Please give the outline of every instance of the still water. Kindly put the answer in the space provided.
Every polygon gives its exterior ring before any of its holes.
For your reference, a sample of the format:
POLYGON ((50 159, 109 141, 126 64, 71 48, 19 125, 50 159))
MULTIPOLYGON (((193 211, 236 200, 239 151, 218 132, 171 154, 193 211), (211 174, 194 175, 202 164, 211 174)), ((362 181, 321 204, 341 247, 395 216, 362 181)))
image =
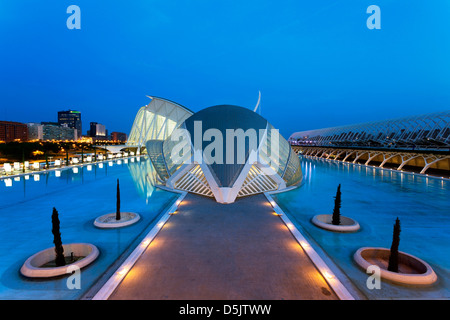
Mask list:
POLYGON ((0 180, 0 299, 79 299, 108 269, 117 260, 124 259, 156 222, 159 215, 174 202, 179 195, 154 188, 154 172, 150 162, 146 157, 141 157, 81 166, 76 169, 70 169, 0 180), (50 280, 37 280, 23 277, 19 271, 25 260, 36 252, 53 246, 53 239, 51 217, 53 206, 59 211, 61 237, 63 243, 87 242, 99 247, 100 255, 96 261, 81 271, 81 289, 67 289, 67 276, 50 280), (116 212, 116 182, 118 178, 120 183, 121 211, 137 212, 141 217, 140 221, 128 227, 116 229, 98 229, 93 224, 94 220, 103 214, 116 212))
POLYGON ((355 165, 334 161, 301 157, 301 164, 304 178, 300 187, 291 191, 274 195, 274 199, 309 240, 337 265, 363 295, 370 299, 450 299, 450 181, 443 180, 355 165), (399 250, 414 255, 429 263, 439 277, 438 282, 430 287, 420 289, 396 285, 382 282, 381 289, 369 290, 366 285, 368 275, 353 262, 353 253, 364 246, 391 248, 393 225, 397 217, 401 220, 401 229, 399 250), (349 217, 359 222, 361 229, 354 233, 336 233, 321 229, 311 223, 311 218, 318 214, 331 214, 334 206, 334 198, 338 184, 341 184, 342 200, 341 215, 349 217))

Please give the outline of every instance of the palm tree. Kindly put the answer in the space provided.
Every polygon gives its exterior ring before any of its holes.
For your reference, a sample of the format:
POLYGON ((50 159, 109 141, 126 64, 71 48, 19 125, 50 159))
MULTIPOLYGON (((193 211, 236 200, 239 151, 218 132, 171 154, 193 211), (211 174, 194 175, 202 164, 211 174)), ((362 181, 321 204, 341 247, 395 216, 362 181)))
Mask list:
POLYGON ((340 223, 340 215, 341 199, 341 195, 340 186, 341 186, 339 183, 337 190, 335 198, 335 205, 333 210, 332 219, 332 224, 335 225, 339 225, 340 223))

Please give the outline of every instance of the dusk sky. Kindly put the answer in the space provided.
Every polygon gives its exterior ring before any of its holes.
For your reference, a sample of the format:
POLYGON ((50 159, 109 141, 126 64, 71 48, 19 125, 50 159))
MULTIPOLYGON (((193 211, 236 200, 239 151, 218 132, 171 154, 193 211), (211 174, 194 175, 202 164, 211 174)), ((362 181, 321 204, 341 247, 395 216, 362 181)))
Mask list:
POLYGON ((57 110, 81 110, 84 135, 91 121, 103 123, 109 131, 129 132, 138 109, 150 101, 145 95, 164 97, 179 103, 194 111, 218 104, 233 104, 253 109, 261 92, 262 115, 288 138, 292 132, 450 110, 450 0, 421 0, 399 1, 390 0, 250 1, 183 0, 131 1, 54 0, 50 1, 0 0, 0 120, 27 122, 57 121, 57 110), (81 8, 81 29, 68 29, 65 22, 70 15, 66 11, 70 4, 81 8), (371 4, 381 8, 381 29, 368 29, 365 22, 370 15, 366 11, 371 4))

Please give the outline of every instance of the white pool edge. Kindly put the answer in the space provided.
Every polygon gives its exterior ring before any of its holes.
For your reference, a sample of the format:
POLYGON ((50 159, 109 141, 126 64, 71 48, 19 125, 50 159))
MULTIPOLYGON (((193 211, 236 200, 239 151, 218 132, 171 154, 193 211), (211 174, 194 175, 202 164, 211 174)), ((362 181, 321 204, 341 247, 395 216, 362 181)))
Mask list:
POLYGON ((188 192, 183 192, 172 205, 169 209, 165 211, 159 220, 147 234, 123 263, 122 263, 108 280, 93 297, 92 300, 107 300, 126 276, 139 258, 145 251, 168 220, 170 218, 171 214, 175 212, 179 205, 183 200, 187 193, 188 192))
POLYGON ((273 199, 269 193, 264 193, 269 202, 272 206, 275 212, 276 212, 307 255, 321 274, 325 280, 333 290, 340 300, 355 300, 355 299, 319 255, 312 247, 306 239, 295 226, 283 211, 273 199))
POLYGON ((15 173, 8 175, 0 175, 0 181, 13 178, 25 176, 30 176, 35 175, 46 174, 50 172, 70 170, 70 169, 84 167, 90 165, 94 165, 102 163, 113 162, 113 161, 130 159, 134 158, 135 159, 145 157, 144 155, 133 155, 135 156, 130 156, 119 158, 108 159, 96 161, 86 162, 74 164, 67 165, 62 165, 59 167, 53 167, 48 169, 30 170, 26 172, 15 173))

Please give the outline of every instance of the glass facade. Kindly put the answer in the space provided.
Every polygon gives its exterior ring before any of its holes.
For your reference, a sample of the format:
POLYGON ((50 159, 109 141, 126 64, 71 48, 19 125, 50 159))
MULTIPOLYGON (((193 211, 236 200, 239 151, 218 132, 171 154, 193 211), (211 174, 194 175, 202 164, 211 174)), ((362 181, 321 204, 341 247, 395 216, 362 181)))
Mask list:
POLYGON ((81 114, 79 111, 69 110, 67 111, 59 111, 58 114, 58 124, 61 125, 66 125, 70 128, 76 129, 77 131, 77 139, 81 139, 82 135, 82 125, 81 114))
POLYGON ((146 106, 140 108, 136 116, 126 144, 131 147, 143 147, 148 140, 164 140, 172 133, 175 128, 192 114, 192 111, 178 104, 165 99, 152 97, 152 101, 146 106))
MULTIPOLYGON (((180 130, 180 137, 175 137, 171 135, 170 138, 166 139, 163 144, 163 153, 166 163, 168 170, 169 175, 173 175, 186 161, 190 160, 192 153, 192 148, 190 144, 190 136, 188 135, 186 130, 180 130), (188 150, 188 152, 182 152, 188 150), (176 149, 174 149, 176 145, 176 149)), ((180 129, 185 129, 184 122, 180 127, 180 129)))
POLYGON ((450 111, 444 111, 435 113, 375 122, 321 129, 298 132, 291 135, 289 142, 293 145, 307 146, 346 147, 363 147, 405 149, 446 149, 450 148, 450 111))
POLYGON ((146 144, 148 153, 161 181, 174 188, 213 197, 219 202, 226 203, 234 202, 234 198, 268 191, 281 190, 287 187, 298 185, 302 179, 302 174, 299 157, 292 149, 287 140, 266 120, 251 110, 237 106, 221 105, 205 109, 193 115, 177 127, 181 131, 175 131, 164 140, 149 140, 146 144), (245 154, 245 162, 228 162, 227 152, 231 152, 235 160, 238 153, 245 154), (201 140, 200 151, 201 159, 194 157, 194 145, 197 140, 201 140), (210 130, 214 130, 218 137, 204 139, 204 133, 210 130), (209 157, 215 157, 222 152, 224 158, 212 163, 208 161, 209 157), (174 175, 184 164, 187 165, 181 175, 174 175), (256 158, 250 159, 249 154, 251 149, 256 151, 256 158), (230 141, 236 139, 231 146, 224 141, 230 141), (255 142, 254 147, 250 147, 252 138, 255 142), (237 131, 241 132, 239 138, 235 135, 237 131), (214 155, 208 154, 214 149, 214 155), (214 144, 222 140, 222 144, 214 144), (200 139, 193 135, 200 135, 200 139), (251 136, 252 131, 255 137, 251 136))
POLYGON ((147 144, 147 153, 154 167, 160 178, 164 181, 168 179, 169 177, 165 159, 162 152, 163 148, 163 144, 164 142, 160 140, 150 140, 147 144))

